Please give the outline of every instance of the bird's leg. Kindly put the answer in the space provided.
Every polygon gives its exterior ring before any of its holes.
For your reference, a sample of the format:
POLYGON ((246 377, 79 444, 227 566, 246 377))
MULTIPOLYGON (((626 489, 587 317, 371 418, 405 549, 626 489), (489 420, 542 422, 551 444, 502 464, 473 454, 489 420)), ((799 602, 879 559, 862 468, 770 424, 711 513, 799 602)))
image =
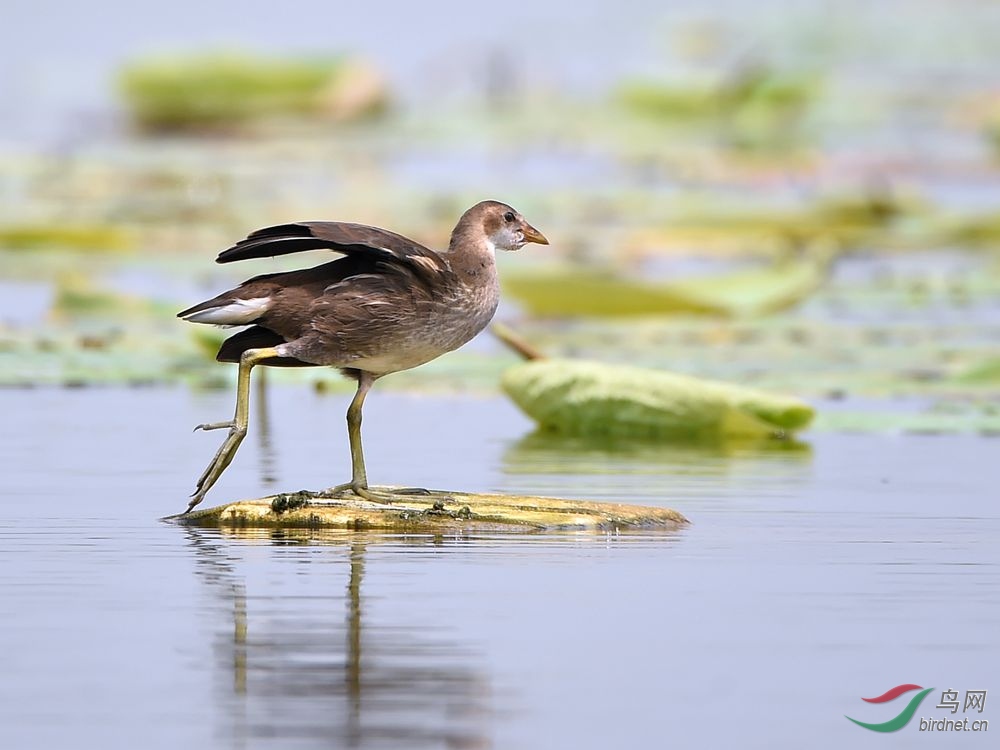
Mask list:
POLYGON ((370 374, 362 371, 359 377, 358 388, 347 412, 348 431, 352 462, 352 481, 327 490, 325 494, 339 494, 349 490, 360 497, 373 502, 391 504, 394 500, 405 499, 405 496, 412 495, 431 494, 428 490, 417 488, 405 488, 395 489, 388 493, 371 491, 368 486, 361 435, 362 411, 364 400, 376 378, 370 374))
POLYGON ((236 406, 234 417, 231 421, 198 425, 195 429, 207 430, 229 428, 229 434, 197 482, 196 489, 185 512, 188 512, 201 502, 208 491, 215 483, 232 460, 247 431, 249 410, 250 378, 252 368, 262 361, 279 355, 275 349, 270 348, 250 349, 242 354, 239 365, 236 406))
POLYGON ((362 412, 364 400, 375 379, 370 373, 359 371, 358 387, 355 395, 347 411, 347 420, 352 466, 352 480, 348 483, 336 486, 326 492, 336 494, 349 490, 361 497, 378 502, 390 502, 381 499, 369 491, 365 466, 361 434, 362 412))
POLYGON ((374 382, 375 378, 362 370, 359 374, 358 388, 347 412, 348 433, 351 453, 352 471, 351 489, 357 494, 361 495, 363 491, 367 491, 368 486, 364 458, 361 432, 363 403, 368 392, 374 382))

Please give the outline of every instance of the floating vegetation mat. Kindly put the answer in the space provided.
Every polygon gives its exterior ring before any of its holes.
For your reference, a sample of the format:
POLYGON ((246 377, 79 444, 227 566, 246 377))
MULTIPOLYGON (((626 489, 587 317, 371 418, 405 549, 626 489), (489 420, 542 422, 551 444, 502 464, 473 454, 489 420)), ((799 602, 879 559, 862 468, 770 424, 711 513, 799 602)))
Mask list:
MULTIPOLYGON (((389 505, 305 491, 231 503, 165 519, 192 525, 252 528, 320 528, 365 531, 377 530, 416 533, 456 533, 514 531, 613 531, 631 529, 678 529, 689 523, 681 514, 668 508, 514 495, 469 493, 435 490, 389 505)), ((393 491, 390 487, 373 488, 377 491, 393 491)))

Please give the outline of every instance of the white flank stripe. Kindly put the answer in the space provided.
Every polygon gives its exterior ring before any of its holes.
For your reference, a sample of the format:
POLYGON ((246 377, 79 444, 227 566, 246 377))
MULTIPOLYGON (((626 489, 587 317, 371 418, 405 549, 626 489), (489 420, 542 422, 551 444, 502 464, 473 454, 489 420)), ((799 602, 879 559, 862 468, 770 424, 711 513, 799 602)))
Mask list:
POLYGON ((270 297, 263 297, 241 300, 237 300, 225 305, 195 312, 185 317, 186 320, 193 322, 220 325, 245 325, 253 322, 263 314, 269 307, 270 297))

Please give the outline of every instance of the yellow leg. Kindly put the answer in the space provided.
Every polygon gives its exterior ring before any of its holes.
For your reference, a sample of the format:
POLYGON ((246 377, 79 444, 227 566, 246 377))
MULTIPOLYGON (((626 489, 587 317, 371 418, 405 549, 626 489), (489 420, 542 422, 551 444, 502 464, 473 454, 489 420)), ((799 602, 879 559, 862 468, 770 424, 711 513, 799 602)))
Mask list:
POLYGON ((197 482, 196 489, 185 512, 188 512, 201 502, 208 491, 215 483, 232 460, 247 431, 249 410, 250 376, 252 368, 262 361, 279 355, 275 348, 248 349, 241 357, 239 365, 236 406, 234 417, 231 421, 198 425, 195 429, 210 430, 228 428, 229 434, 197 482))
POLYGON ((368 373, 361 372, 356 393, 347 412, 348 431, 352 463, 352 481, 335 487, 325 491, 330 494, 339 494, 348 490, 360 497, 373 502, 390 504, 396 500, 405 499, 405 495, 422 494, 430 494, 426 489, 412 488, 387 492, 374 492, 369 490, 364 459, 361 432, 363 402, 376 378, 368 373))
POLYGON ((348 409, 347 414, 348 433, 351 453, 352 473, 352 478, 351 482, 332 488, 328 492, 338 493, 349 489, 364 498, 368 490, 368 485, 364 459, 361 435, 362 411, 365 398, 375 379, 371 374, 361 371, 359 377, 357 391, 348 409))

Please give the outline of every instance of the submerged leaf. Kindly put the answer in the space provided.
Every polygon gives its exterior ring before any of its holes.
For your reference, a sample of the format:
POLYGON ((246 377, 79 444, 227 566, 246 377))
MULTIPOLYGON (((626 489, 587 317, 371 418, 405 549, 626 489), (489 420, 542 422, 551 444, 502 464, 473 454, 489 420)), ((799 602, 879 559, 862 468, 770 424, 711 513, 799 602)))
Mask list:
POLYGON ((502 387, 523 410, 543 427, 570 434, 608 434, 666 438, 707 439, 777 435, 807 427, 814 415, 812 407, 797 399, 769 394, 755 389, 665 372, 593 362, 564 360, 537 360, 512 367, 503 374, 502 387))

